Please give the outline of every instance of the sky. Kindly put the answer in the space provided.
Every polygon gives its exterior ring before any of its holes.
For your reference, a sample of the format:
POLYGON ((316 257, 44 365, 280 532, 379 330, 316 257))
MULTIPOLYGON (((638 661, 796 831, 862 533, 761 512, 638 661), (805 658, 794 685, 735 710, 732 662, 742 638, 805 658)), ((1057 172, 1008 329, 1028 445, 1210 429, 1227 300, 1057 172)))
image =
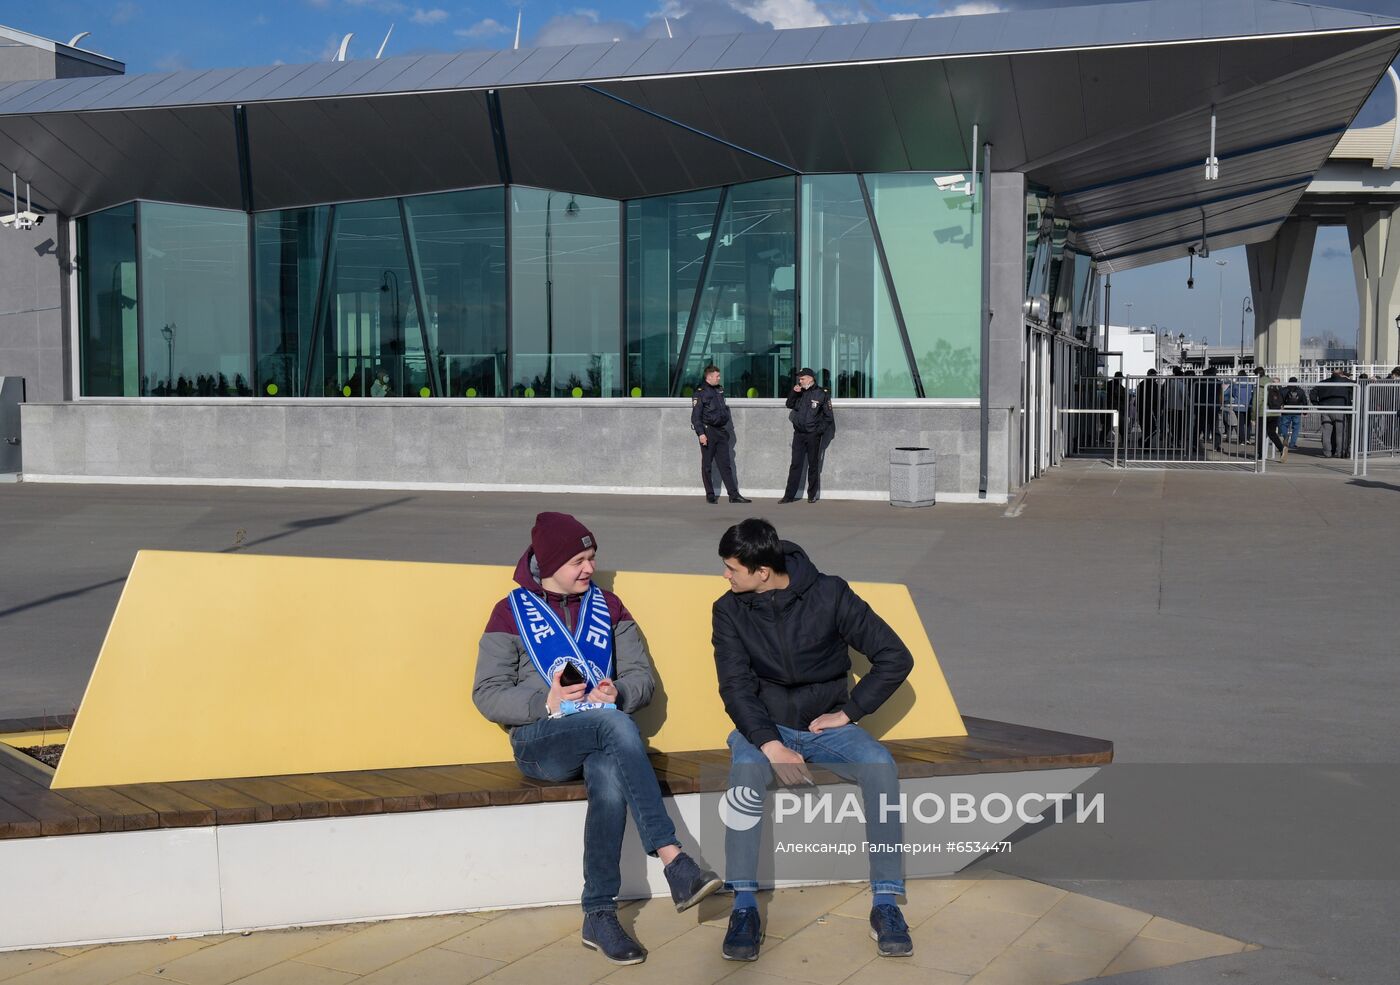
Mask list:
MULTIPOLYGON (((166 0, 0 0, 0 24, 64 42, 83 30, 91 33, 80 45, 126 62, 128 73, 318 61, 332 58, 346 33, 350 33, 349 58, 373 57, 392 27, 384 52, 385 56, 511 47, 518 13, 522 16, 521 46, 568 44, 666 35, 666 19, 677 37, 1069 5, 1067 0, 578 0, 500 0, 463 3, 446 0, 245 0, 233 3, 166 0)), ((1112 323, 1156 326, 1215 344, 1238 344, 1242 301, 1250 293, 1244 249, 1221 250, 1196 265, 1196 288, 1188 291, 1186 259, 1119 274, 1113 281, 1112 323)), ((1334 335, 1348 345, 1355 340, 1358 305, 1345 229, 1324 227, 1318 234, 1303 313, 1304 337, 1334 335)), ((1363 109, 1355 125, 1378 125, 1395 117, 1395 100, 1390 87, 1381 85, 1363 109)), ((1400 0, 1333 0, 1333 5, 1400 17, 1400 0)))

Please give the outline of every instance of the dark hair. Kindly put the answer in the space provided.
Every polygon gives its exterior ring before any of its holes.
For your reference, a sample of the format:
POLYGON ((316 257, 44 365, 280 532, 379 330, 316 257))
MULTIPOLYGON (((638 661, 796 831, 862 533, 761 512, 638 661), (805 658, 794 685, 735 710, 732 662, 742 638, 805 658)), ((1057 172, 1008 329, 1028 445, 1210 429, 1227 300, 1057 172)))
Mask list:
POLYGON ((712 364, 705 367, 703 371, 702 376, 707 376, 711 373, 716 372, 720 372, 719 368, 712 364))
POLYGON ((1261 376, 1266 376, 1266 368, 1263 366, 1259 366, 1255 368, 1256 375, 1261 376))
POLYGON ((735 559, 751 573, 764 566, 771 568, 775 573, 786 574, 785 550, 775 528, 765 520, 758 518, 749 518, 728 528, 720 540, 718 554, 723 559, 735 559))
POLYGON ((1293 376, 1288 379, 1288 383, 1297 383, 1299 379, 1295 376, 1293 376))

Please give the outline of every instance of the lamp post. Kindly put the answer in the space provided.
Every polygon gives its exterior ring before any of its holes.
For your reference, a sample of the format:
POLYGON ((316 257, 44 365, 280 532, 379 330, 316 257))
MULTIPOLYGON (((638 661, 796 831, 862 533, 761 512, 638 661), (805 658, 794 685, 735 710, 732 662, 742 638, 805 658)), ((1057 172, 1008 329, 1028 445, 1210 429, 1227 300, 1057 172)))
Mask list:
POLYGON ((167 344, 167 386, 168 394, 174 392, 173 365, 173 340, 176 327, 174 323, 168 323, 161 328, 160 332, 167 344))
POLYGON ((1132 318, 1131 314, 1134 302, 1128 301, 1124 303, 1127 310, 1129 332, 1131 332, 1132 328, 1132 318))
POLYGON ((1216 259, 1216 263, 1219 269, 1218 313, 1218 333, 1223 332, 1223 272, 1225 267, 1229 262, 1225 259, 1216 259))
POLYGON ((1240 348, 1239 363, 1242 367, 1244 358, 1244 343, 1245 315, 1253 312, 1251 299, 1247 296, 1242 301, 1241 325, 1240 336, 1240 348))

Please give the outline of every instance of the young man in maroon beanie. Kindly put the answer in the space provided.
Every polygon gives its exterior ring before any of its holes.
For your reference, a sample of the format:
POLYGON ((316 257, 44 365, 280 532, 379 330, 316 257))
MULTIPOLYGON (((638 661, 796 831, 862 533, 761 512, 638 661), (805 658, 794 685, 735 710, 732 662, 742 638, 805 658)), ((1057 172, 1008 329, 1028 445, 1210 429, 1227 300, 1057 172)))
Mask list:
POLYGON ((540 513, 514 575, 519 587, 495 606, 480 643, 473 690, 473 701, 484 716, 508 729, 518 769, 529 778, 551 781, 585 780, 588 802, 584 833, 583 943, 617 964, 642 963, 646 953, 623 929, 616 916, 622 842, 629 809, 647 853, 661 859, 677 912, 687 909, 721 887, 723 881, 682 852, 632 714, 649 704, 655 685, 650 658, 635 621, 617 596, 592 584, 598 542, 591 532, 571 514, 540 513))

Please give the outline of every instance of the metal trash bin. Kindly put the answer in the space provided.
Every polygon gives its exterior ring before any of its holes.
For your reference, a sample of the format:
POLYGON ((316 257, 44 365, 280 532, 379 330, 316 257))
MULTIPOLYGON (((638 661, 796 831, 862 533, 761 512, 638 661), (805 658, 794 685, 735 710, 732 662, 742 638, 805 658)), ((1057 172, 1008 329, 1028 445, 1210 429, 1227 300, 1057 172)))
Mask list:
POLYGON ((890 451, 890 502, 892 506, 911 507, 924 507, 933 505, 935 501, 934 485, 936 455, 927 447, 897 447, 890 451))

